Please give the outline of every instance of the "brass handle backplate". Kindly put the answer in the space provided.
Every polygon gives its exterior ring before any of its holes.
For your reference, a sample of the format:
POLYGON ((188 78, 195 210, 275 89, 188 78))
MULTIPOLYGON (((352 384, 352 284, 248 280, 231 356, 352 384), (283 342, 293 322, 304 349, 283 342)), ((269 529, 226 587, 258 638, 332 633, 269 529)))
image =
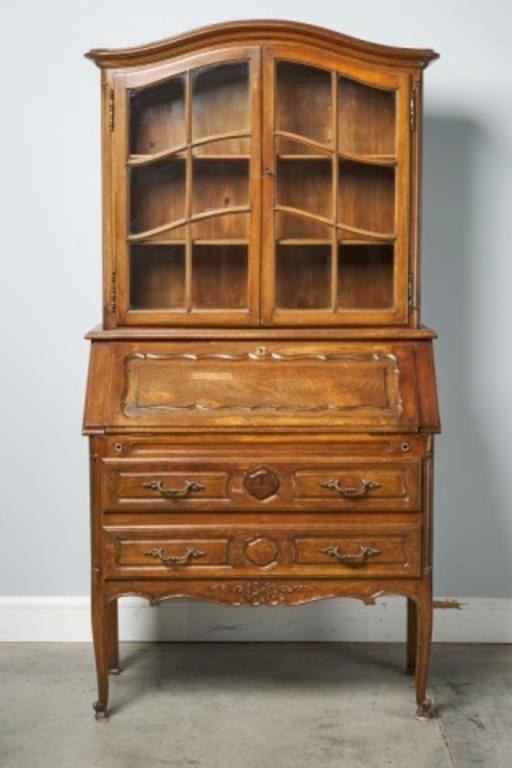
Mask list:
POLYGON ((178 489, 170 488, 165 488, 162 480, 151 481, 143 483, 143 487, 146 488, 157 491, 163 496, 167 498, 185 498, 190 494, 197 491, 204 490, 204 486, 194 481, 186 480, 184 486, 178 489))
POLYGON ((360 551, 356 554, 342 553, 338 546, 330 546, 321 550, 322 553, 336 558, 340 562, 347 564, 362 564, 369 558, 380 554, 380 550, 365 546, 360 546, 360 551))
POLYGON ((359 486, 343 486, 339 480, 331 480, 321 483, 321 486, 335 491, 345 498, 362 498, 369 492, 381 487, 381 485, 370 480, 363 479, 359 486))
POLYGON ((145 556, 156 558, 166 565, 173 567, 180 566, 185 566, 189 564, 193 558, 199 558, 205 556, 204 552, 191 548, 186 548, 185 553, 180 556, 167 556, 163 548, 155 548, 144 553, 145 556))

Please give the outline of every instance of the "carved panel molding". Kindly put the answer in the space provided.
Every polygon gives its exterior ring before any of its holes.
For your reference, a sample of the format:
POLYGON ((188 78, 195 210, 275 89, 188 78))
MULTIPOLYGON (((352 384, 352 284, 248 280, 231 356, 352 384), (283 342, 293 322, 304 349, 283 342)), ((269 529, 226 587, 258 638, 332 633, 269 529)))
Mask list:
POLYGON ((391 353, 285 354, 258 349, 242 353, 181 353, 158 354, 146 352, 132 353, 125 358, 125 392, 123 398, 123 410, 126 416, 142 415, 146 412, 249 413, 311 414, 325 412, 342 413, 362 411, 373 411, 397 420, 404 409, 399 388, 400 374, 397 357, 391 353), (324 368, 327 364, 330 370, 328 378, 324 368))

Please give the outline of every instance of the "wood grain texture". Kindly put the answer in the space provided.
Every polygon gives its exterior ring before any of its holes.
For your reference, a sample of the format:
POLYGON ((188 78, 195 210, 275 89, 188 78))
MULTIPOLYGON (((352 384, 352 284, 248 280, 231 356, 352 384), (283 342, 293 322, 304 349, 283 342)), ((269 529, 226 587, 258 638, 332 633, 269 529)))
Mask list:
POLYGON ((417 716, 422 720, 432 712, 427 690, 432 621, 433 434, 440 430, 432 346, 436 333, 420 325, 420 232, 422 69, 437 56, 432 50, 385 47, 298 22, 256 21, 224 23, 137 48, 112 51, 96 49, 86 54, 102 69, 103 325, 88 333, 91 349, 83 429, 90 441, 91 557, 92 624, 98 687, 96 718, 108 717, 109 675, 119 672, 118 600, 125 595, 140 595, 154 604, 174 598, 193 598, 231 605, 297 605, 328 598, 351 597, 372 604, 379 595, 396 594, 407 598, 407 669, 415 674, 417 716))

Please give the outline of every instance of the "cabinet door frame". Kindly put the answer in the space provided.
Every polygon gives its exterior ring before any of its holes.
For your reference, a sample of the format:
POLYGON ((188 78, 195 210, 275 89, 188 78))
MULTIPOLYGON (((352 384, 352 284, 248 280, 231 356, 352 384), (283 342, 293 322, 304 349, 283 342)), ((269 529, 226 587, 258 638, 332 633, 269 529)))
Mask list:
MULTIPOLYGON (((115 297, 114 308, 116 324, 123 326, 243 326, 258 325, 260 316, 261 188, 261 48, 257 46, 235 46, 186 56, 157 65, 117 71, 113 73, 111 86, 115 108, 115 118, 112 134, 112 149, 113 225, 111 229, 111 287, 115 297), (249 109, 249 120, 247 132, 250 137, 247 214, 249 218, 247 238, 247 283, 248 309, 130 309, 129 224, 129 185, 127 161, 129 154, 129 89, 154 86, 172 77, 183 73, 186 77, 185 116, 187 131, 186 144, 187 168, 191 167, 191 158, 194 144, 191 134, 191 75, 185 74, 199 68, 225 63, 233 63, 247 61, 249 69, 248 87, 249 109)), ((189 224, 185 254, 185 305, 190 307, 191 301, 192 238, 189 224)), ((185 219, 190 220, 190 198, 185 204, 185 219)), ((190 185, 191 170, 187 170, 186 185, 190 185)))
MULTIPOLYGON (((261 284, 262 296, 262 326, 339 326, 406 325, 408 321, 408 282, 411 258, 410 253, 410 192, 411 146, 410 121, 411 78, 409 72, 386 69, 380 66, 364 65, 338 54, 312 47, 276 43, 263 48, 263 73, 262 82, 263 104, 263 153, 262 209, 269 212, 264 221, 262 236, 261 284), (336 72, 336 77, 344 76, 370 87, 396 90, 396 166, 394 202, 395 212, 394 275, 393 281, 394 307, 389 309, 306 309, 276 309, 275 253, 275 207, 277 203, 277 159, 274 144, 276 125, 276 63, 282 60, 336 72)), ((333 277, 332 254, 330 281, 333 277)), ((333 220, 337 212, 333 210, 333 220)), ((333 232, 331 239, 337 237, 333 232)))

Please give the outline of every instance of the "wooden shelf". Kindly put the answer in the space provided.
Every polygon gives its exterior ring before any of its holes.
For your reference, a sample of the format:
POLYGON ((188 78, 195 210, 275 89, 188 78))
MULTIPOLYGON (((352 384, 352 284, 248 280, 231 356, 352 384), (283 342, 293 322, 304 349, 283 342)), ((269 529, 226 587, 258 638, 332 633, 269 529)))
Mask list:
MULTIPOLYGON (((210 246, 243 246, 249 244, 249 240, 241 238, 209 239, 192 239, 192 245, 210 246)), ((159 246, 186 245, 186 239, 155 239, 151 240, 138 241, 136 245, 159 246)))
POLYGON ((183 246, 187 243, 185 239, 162 239, 152 239, 142 240, 136 241, 136 245, 145 246, 172 246, 174 245, 179 246, 183 246))
POLYGON ((375 246, 377 247, 381 245, 393 245, 396 239, 392 238, 382 239, 360 238, 348 238, 344 239, 338 239, 338 245, 343 245, 350 246, 354 245, 375 246))
POLYGON ((397 164, 397 159, 395 155, 379 154, 360 154, 345 152, 338 152, 337 155, 340 161, 345 161, 372 165, 387 166, 393 166, 397 164))
MULTIPOLYGON (((186 161, 186 149, 181 148, 177 150, 172 149, 160 153, 150 154, 133 154, 128 156, 127 161, 127 165, 135 167, 168 160, 177 160, 186 161)), ((192 156, 194 161, 201 160, 212 160, 227 161, 231 160, 242 161, 247 161, 251 159, 249 154, 210 153, 198 154, 193 152, 192 156)))
POLYGON ((210 154, 193 154, 193 161, 204 160, 213 161, 217 160, 228 161, 247 161, 251 159, 249 154, 210 154))
MULTIPOLYGON (((316 239, 312 238, 282 238, 276 240, 276 244, 284 246, 301 246, 330 245, 333 240, 326 238, 320 238, 316 239)), ((394 242, 394 238, 384 239, 358 238, 337 238, 337 245, 364 245, 369 246, 392 245, 394 242)))
POLYGON ((241 238, 241 239, 234 238, 232 239, 227 238, 225 239, 206 239, 193 239, 192 242, 193 245, 209 246, 247 246, 250 240, 241 238))
POLYGON ((332 155, 328 154, 290 154, 276 154, 277 160, 290 161, 331 161, 332 155))
POLYGON ((356 162, 373 165, 393 166, 397 164, 397 158, 393 155, 385 155, 381 154, 377 155, 361 155, 344 152, 331 152, 329 155, 326 151, 326 154, 292 154, 288 153, 276 154, 277 159, 285 161, 331 161, 333 153, 341 161, 356 162))
POLYGON ((330 239, 300 238, 283 238, 276 241, 279 246, 307 246, 326 245, 330 245, 332 241, 330 239))

